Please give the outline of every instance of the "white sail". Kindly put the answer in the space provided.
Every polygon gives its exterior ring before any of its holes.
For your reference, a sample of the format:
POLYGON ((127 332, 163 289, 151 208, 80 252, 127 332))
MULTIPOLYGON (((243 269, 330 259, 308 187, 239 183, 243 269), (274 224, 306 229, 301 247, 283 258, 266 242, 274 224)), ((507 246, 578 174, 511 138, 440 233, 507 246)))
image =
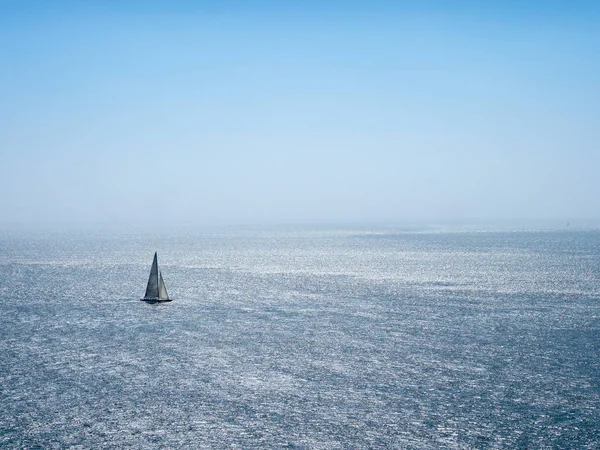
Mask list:
POLYGON ((158 278, 158 270, 157 257, 157 253, 155 252, 150 274, 145 295, 144 298, 150 299, 159 297, 158 278))
POLYGON ((158 296, 159 300, 168 300, 169 298, 167 292, 166 287, 163 280, 162 274, 163 273, 159 272, 158 294, 158 296))

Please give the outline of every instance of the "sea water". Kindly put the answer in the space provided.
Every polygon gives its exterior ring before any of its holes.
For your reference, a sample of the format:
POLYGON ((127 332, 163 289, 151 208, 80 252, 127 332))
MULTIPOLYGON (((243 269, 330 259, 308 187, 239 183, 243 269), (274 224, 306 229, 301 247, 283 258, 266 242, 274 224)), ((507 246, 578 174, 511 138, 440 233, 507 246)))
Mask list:
POLYGON ((600 231, 518 231, 375 228, 176 229, 81 231, 1 231, 0 241, 0 448, 517 448, 598 448, 600 444, 600 231), (154 251, 158 251, 159 263, 172 303, 151 305, 138 300, 144 293, 154 251))

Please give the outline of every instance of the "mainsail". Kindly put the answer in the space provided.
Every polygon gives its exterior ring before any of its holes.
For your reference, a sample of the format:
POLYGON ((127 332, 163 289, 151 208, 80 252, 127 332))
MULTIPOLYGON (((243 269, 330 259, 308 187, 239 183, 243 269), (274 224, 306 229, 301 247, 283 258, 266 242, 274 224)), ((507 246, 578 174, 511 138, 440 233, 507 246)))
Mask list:
POLYGON ((158 270, 157 257, 157 253, 155 252, 150 274, 145 295, 144 298, 159 298, 158 279, 158 270))
POLYGON ((157 253, 155 252, 145 295, 142 300, 155 302, 160 301, 170 301, 167 292, 162 275, 158 268, 157 257, 157 253))

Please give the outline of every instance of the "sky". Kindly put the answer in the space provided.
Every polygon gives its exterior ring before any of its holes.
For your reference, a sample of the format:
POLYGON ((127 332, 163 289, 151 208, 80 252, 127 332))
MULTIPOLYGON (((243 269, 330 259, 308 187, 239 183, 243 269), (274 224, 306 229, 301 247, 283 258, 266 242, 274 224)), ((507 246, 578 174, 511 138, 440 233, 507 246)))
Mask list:
POLYGON ((177 224, 252 223, 355 223, 549 219, 562 221, 600 218, 600 3, 580 1, 421 1, 417 2, 353 1, 144 1, 0 1, 0 224, 133 223, 177 224))

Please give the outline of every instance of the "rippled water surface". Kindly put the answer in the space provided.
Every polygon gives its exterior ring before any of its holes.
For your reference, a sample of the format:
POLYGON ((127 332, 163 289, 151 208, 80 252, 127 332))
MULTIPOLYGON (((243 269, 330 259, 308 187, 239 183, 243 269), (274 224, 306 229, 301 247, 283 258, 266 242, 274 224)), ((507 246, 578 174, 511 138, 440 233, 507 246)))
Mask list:
POLYGON ((171 231, 59 232, 0 232, 0 448, 91 448, 367 448, 600 448, 600 231, 455 232, 425 232, 390 229, 203 229, 171 231), (154 251, 158 251, 160 265, 173 303, 151 306, 138 300, 143 295, 154 251))

